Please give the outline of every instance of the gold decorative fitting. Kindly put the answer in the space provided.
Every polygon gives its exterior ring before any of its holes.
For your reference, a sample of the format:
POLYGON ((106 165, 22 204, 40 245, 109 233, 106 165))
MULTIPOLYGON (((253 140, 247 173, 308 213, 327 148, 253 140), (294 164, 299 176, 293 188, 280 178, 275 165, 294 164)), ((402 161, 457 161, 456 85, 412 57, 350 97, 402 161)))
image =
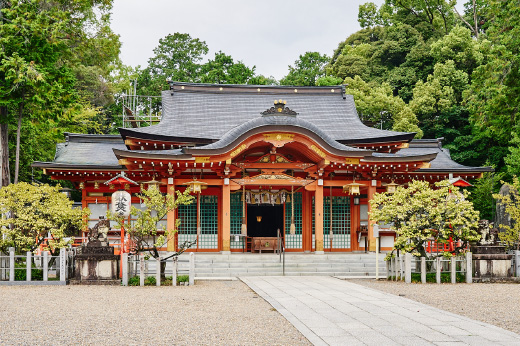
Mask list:
MULTIPOLYGON (((230 156, 233 157, 237 156, 238 154, 247 148, 248 147, 244 144, 243 144, 231 152, 230 156)), ((206 162, 209 162, 209 158, 208 156, 208 161, 206 162)))
POLYGON ((99 189, 99 182, 94 182, 94 189, 99 189))
POLYGON ((356 164, 356 165, 360 163, 360 159, 358 158, 345 158, 345 164, 356 164))
POLYGON ((124 188, 125 190, 129 190, 130 189, 130 185, 128 184, 124 184, 124 188))
POLYGON ((84 182, 80 182, 79 185, 79 189, 84 189, 85 187, 85 183, 84 182))
POLYGON ((115 189, 115 185, 114 184, 110 184, 109 187, 110 190, 114 190, 115 189))
POLYGON ((262 216, 256 216, 257 222, 261 222, 262 220, 262 216))
POLYGON ((314 145, 311 145, 311 149, 320 156, 320 157, 325 158, 326 156, 325 152, 324 152, 319 148, 314 145))
POLYGON ((210 157, 195 157, 195 162, 198 163, 209 163, 210 161, 210 157))

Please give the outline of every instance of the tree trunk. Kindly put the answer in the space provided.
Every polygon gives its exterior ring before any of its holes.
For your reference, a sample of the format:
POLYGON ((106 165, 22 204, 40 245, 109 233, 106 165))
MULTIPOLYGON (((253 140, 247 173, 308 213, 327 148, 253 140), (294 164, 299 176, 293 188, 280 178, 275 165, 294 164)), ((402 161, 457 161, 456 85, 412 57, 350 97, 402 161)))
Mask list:
POLYGON ((22 124, 23 106, 23 101, 22 101, 19 106, 18 122, 17 127, 16 148, 15 166, 15 170, 14 183, 18 183, 19 167, 20 146, 21 128, 22 124))
POLYGON ((0 187, 6 186, 10 184, 9 156, 8 137, 8 110, 6 106, 2 106, 0 109, 0 187))

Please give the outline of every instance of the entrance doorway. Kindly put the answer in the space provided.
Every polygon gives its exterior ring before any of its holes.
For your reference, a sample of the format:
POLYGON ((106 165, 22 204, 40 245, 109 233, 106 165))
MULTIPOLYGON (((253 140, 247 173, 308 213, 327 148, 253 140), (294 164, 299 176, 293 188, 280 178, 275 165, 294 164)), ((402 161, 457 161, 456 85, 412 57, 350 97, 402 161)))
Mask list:
POLYGON ((247 228, 249 237, 277 237, 277 231, 279 228, 282 235, 284 228, 284 216, 283 205, 247 205, 247 228))

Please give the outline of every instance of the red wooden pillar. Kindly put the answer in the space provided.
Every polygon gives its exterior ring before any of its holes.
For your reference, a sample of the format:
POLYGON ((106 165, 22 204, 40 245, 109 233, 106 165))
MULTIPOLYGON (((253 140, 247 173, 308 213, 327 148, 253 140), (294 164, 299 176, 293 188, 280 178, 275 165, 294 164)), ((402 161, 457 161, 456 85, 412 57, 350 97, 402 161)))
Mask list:
POLYGON ((323 194, 323 185, 318 184, 316 187, 315 196, 315 253, 323 253, 324 248, 323 247, 323 199, 324 201, 323 194))
MULTIPOLYGON (((176 210, 173 210, 167 213, 167 230, 170 231, 174 229, 175 227, 175 219, 176 213, 175 215, 176 210)), ((172 237, 168 238, 167 245, 167 251, 176 251, 177 247, 176 241, 176 237, 174 236, 170 236, 172 237)), ((174 179, 172 178, 168 178, 167 190, 167 194, 170 195, 175 195, 175 186, 174 179)))
POLYGON ((305 189, 302 194, 302 218, 303 216, 302 225, 302 246, 304 252, 308 252, 312 251, 312 198, 310 192, 305 189))
POLYGON ((368 211, 369 215, 368 230, 368 239, 369 251, 375 251, 376 249, 376 240, 373 235, 373 223, 374 222, 370 221, 371 206, 370 202, 373 198, 375 193, 376 193, 376 187, 371 184, 368 187, 368 211))
POLYGON ((224 184, 222 188, 222 247, 222 252, 230 252, 230 227, 231 223, 230 216, 231 215, 230 210, 230 187, 228 183, 228 185, 224 184))

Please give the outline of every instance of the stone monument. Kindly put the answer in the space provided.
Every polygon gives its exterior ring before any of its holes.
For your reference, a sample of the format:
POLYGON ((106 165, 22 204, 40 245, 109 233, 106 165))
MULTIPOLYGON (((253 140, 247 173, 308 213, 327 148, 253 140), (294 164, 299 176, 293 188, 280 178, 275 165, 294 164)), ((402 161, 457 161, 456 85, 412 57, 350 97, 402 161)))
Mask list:
POLYGON ((88 238, 88 242, 80 248, 76 257, 75 278, 79 284, 120 284, 119 275, 119 256, 114 255, 114 248, 109 245, 107 235, 110 228, 110 222, 100 215, 100 221, 91 229, 89 229, 88 238))
POLYGON ((479 242, 471 247, 473 263, 474 278, 478 281, 492 281, 507 278, 512 276, 511 269, 511 263, 512 255, 506 253, 505 246, 499 245, 498 230, 487 220, 481 220, 479 223, 479 231, 482 237, 479 242))

